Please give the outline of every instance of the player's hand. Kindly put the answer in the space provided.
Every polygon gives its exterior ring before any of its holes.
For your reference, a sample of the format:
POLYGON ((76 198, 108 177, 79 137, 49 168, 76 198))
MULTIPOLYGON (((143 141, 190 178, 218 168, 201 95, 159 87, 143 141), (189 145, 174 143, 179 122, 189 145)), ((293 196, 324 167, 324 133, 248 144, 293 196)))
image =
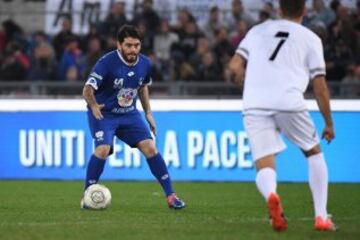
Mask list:
POLYGON ((333 140, 335 136, 335 132, 334 131, 333 126, 325 126, 325 127, 322 133, 322 139, 324 139, 329 143, 333 140))
POLYGON ((93 114, 96 119, 99 120, 103 119, 103 114, 102 116, 101 109, 106 105, 102 104, 97 104, 97 103, 93 105, 92 104, 91 109, 93 114))
POLYGON ((149 124, 151 130, 156 137, 156 128, 155 121, 151 113, 152 112, 147 112, 145 116, 147 121, 149 124))

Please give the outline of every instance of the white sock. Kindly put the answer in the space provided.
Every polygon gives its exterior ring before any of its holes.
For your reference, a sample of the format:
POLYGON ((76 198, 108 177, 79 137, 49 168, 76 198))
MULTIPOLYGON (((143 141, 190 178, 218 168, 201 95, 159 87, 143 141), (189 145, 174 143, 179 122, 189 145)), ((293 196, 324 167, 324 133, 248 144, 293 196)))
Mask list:
POLYGON ((312 194, 314 204, 315 218, 319 216, 323 218, 327 218, 327 208, 328 182, 328 175, 326 161, 325 163, 323 152, 315 155, 308 157, 309 167, 309 183, 312 194))
POLYGON ((269 167, 265 168, 264 168, 257 172, 256 179, 256 185, 258 189, 265 199, 266 201, 271 193, 276 193, 277 182, 276 181, 276 173, 274 169, 269 167))

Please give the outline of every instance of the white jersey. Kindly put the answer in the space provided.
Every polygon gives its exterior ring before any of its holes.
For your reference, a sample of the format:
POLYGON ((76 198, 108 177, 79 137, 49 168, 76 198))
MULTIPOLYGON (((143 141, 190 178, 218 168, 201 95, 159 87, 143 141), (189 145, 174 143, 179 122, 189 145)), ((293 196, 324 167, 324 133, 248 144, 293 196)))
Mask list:
POLYGON ((308 86, 309 80, 318 75, 325 75, 325 63, 323 53, 323 47, 320 38, 312 32, 299 24, 286 20, 283 19, 279 20, 269 20, 252 28, 247 34, 243 41, 239 45, 236 52, 247 60, 243 100, 244 110, 268 110, 291 111, 301 111, 307 109, 303 94, 308 86))

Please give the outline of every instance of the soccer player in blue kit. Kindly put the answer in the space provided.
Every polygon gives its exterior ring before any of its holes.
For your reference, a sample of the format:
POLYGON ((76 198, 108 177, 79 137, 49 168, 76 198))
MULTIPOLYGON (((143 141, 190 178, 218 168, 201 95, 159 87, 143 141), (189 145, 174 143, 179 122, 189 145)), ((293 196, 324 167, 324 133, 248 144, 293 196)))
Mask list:
POLYGON ((166 196, 169 208, 177 209, 181 209, 185 207, 185 203, 177 197, 173 189, 170 177, 166 166, 164 160, 158 151, 153 140, 149 130, 136 107, 136 101, 139 96, 145 115, 147 121, 153 134, 156 135, 156 125, 150 109, 148 85, 151 83, 150 70, 150 62, 148 58, 140 53, 141 45, 141 38, 139 32, 134 26, 125 25, 119 29, 117 36, 117 49, 108 53, 99 59, 88 78, 83 90, 83 97, 87 103, 89 124, 91 133, 95 143, 95 150, 89 161, 87 168, 85 184, 85 189, 91 185, 97 183, 103 171, 106 159, 113 151, 113 140, 115 136, 130 146, 138 148, 144 155, 152 173, 159 182, 166 196))

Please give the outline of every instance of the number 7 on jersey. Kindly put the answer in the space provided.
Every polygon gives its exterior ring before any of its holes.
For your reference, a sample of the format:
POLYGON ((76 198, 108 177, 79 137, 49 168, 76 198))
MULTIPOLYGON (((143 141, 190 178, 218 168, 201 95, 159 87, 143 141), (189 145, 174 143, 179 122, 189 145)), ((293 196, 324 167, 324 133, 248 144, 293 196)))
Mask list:
POLYGON ((284 32, 278 31, 280 32, 277 32, 275 36, 276 38, 280 38, 281 39, 278 44, 274 51, 270 57, 269 59, 270 61, 274 61, 280 49, 285 42, 288 37, 289 37, 289 33, 288 32, 284 32))

